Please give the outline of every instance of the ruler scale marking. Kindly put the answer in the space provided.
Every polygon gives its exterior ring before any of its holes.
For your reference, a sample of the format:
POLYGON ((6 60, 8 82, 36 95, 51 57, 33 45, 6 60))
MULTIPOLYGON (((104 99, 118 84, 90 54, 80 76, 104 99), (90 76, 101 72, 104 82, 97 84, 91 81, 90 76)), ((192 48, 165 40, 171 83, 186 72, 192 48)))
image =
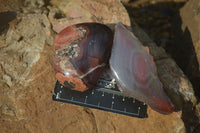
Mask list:
POLYGON ((105 85, 112 84, 108 82, 113 82, 113 80, 107 81, 109 80, 101 80, 101 83, 96 85, 94 88, 85 92, 79 92, 71 90, 63 86, 57 81, 55 87, 52 98, 54 99, 52 100, 68 103, 86 107, 103 110, 106 111, 116 113, 133 117, 146 118, 147 105, 133 98, 129 97, 128 97, 123 94, 117 89, 115 84, 115 88, 111 88, 110 86, 114 86, 113 84, 108 86, 110 87, 108 88, 104 87, 107 86, 105 85))

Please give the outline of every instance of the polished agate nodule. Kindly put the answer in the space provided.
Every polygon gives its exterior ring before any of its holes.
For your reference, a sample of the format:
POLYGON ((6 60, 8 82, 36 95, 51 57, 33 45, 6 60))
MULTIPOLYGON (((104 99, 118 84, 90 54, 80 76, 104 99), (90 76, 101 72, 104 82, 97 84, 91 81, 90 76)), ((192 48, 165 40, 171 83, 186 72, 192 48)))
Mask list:
POLYGON ((74 25, 70 26, 62 30, 56 37, 54 45, 55 46, 54 59, 54 69, 56 77, 60 83, 64 86, 73 90, 84 91, 94 86, 98 80, 104 68, 109 60, 113 39, 113 34, 111 30, 106 26, 101 24, 95 23, 81 23, 74 25))
POLYGON ((143 47, 141 43, 122 23, 118 23, 115 28, 114 39, 111 55, 110 64, 111 71, 112 71, 117 83, 119 88, 122 92, 123 93, 131 97, 133 97, 148 104, 150 107, 159 112, 165 114, 169 114, 169 113, 173 112, 173 105, 170 100, 165 93, 162 87, 162 85, 157 75, 156 68, 152 57, 148 52, 147 48, 143 47))
POLYGON ((157 111, 161 113, 166 114, 172 113, 174 107, 170 100, 165 93, 162 87, 162 84, 159 79, 157 75, 156 67, 153 60, 152 56, 148 53, 148 48, 144 47, 141 43, 122 23, 118 23, 115 28, 114 39, 114 44, 113 41, 113 34, 111 30, 106 26, 102 24, 96 23, 81 23, 74 25, 70 26, 62 30, 56 37, 54 45, 55 46, 54 57, 54 69, 56 77, 60 83, 64 86, 73 90, 84 91, 94 86, 98 80, 104 68, 109 61, 111 70, 116 80, 119 89, 126 95, 137 99, 148 104, 152 108, 157 111), (111 58, 109 58, 111 53, 111 58))

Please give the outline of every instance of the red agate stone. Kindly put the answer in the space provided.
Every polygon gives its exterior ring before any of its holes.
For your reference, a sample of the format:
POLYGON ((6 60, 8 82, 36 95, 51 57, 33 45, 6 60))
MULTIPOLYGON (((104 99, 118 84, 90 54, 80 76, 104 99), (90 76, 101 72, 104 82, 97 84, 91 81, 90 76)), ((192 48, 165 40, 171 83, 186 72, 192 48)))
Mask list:
POLYGON ((64 86, 73 90, 84 91, 94 86, 98 80, 104 68, 108 62, 112 45, 113 39, 113 35, 111 30, 106 26, 102 24, 96 23, 82 23, 70 26, 62 30, 56 37, 54 45, 55 46, 54 59, 54 69, 56 77, 60 83, 64 86))
POLYGON ((116 80, 117 84, 119 88, 122 92, 123 93, 131 97, 133 97, 141 101, 146 103, 153 109, 161 113, 166 114, 172 113, 174 107, 167 95, 165 93, 163 89, 162 84, 159 79, 157 75, 156 67, 152 57, 148 52, 148 51, 134 35, 134 34, 129 31, 122 23, 118 23, 115 28, 114 40, 113 44, 111 57, 110 62, 110 67, 116 80))

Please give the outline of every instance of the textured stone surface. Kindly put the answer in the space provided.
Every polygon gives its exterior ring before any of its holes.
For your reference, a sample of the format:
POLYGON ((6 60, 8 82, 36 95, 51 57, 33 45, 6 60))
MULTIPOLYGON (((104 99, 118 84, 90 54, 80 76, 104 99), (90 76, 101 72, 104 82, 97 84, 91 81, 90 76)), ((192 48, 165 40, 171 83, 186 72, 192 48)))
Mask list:
POLYGON ((12 88, 6 91, 12 95, 10 97, 14 100, 10 101, 5 94, 6 104, 2 104, 1 120, 4 120, 3 124, 0 127, 1 131, 6 132, 10 132, 14 130, 25 132, 56 132, 89 133, 93 133, 97 132, 102 133, 116 133, 127 132, 134 133, 141 132, 148 133, 153 132, 157 133, 164 132, 181 133, 185 133, 185 129, 183 121, 181 119, 181 112, 177 113, 173 113, 169 115, 162 115, 148 108, 148 118, 142 119, 134 118, 102 111, 91 109, 81 107, 52 101, 51 97, 52 95, 53 87, 56 80, 53 73, 52 68, 53 63, 51 57, 53 53, 53 46, 46 46, 44 51, 42 52, 40 60, 33 67, 30 75, 33 79, 26 88, 15 90, 12 88), (15 94, 11 94, 13 90, 15 94))
POLYGON ((57 33, 64 28, 70 25, 83 22, 97 22, 107 24, 114 24, 120 21, 126 25, 130 25, 130 21, 127 13, 125 9, 120 1, 114 0, 109 0, 105 1, 99 0, 89 0, 85 2, 81 0, 67 1, 62 1, 52 0, 51 3, 55 6, 50 8, 49 18, 53 26, 53 28, 57 33))
MULTIPOLYGON (((144 119, 139 119, 91 109, 81 107, 52 101, 52 96, 53 90, 56 80, 53 71, 53 49, 52 41, 55 35, 51 34, 53 30, 57 32, 63 28, 71 24, 89 21, 101 22, 106 24, 115 23, 121 21, 126 24, 130 25, 129 17, 121 3, 117 0, 102 1, 98 0, 94 1, 91 0, 86 2, 80 0, 72 1, 51 1, 52 5, 48 5, 48 1, 36 0, 32 1, 27 0, 20 3, 17 1, 10 0, 0 3, 0 12, 9 11, 15 11, 17 14, 16 18, 8 23, 9 27, 0 36, 0 65, 0 130, 2 133, 7 132, 48 132, 53 133, 57 132, 88 133, 93 133, 97 132, 101 133, 142 132, 159 132, 185 133, 184 121, 180 118, 186 113, 177 112, 164 116, 148 108, 148 118, 144 119)), ((150 51, 155 58, 159 73, 158 73, 170 98, 177 97, 181 99, 176 103, 189 102, 195 104, 195 98, 190 83, 175 63, 166 54, 164 50, 156 45, 138 26, 133 23, 133 31, 144 44, 150 48, 150 51), (162 75, 168 75, 169 80, 179 81, 179 85, 176 81, 171 86, 169 81, 165 81, 166 77, 162 75)), ((192 112, 185 112, 188 114, 192 112)))
POLYGON ((181 44, 182 48, 179 50, 177 50, 177 53, 180 55, 182 54, 183 56, 178 56, 177 54, 177 58, 181 61, 179 62, 178 62, 186 74, 192 82, 195 92, 198 97, 200 97, 200 64, 200 17, 200 1, 198 0, 190 0, 180 11, 180 23, 182 23, 181 27, 179 29, 176 33, 177 34, 176 41, 177 44, 181 44))
MULTIPOLYGON (((193 44, 197 59, 199 64, 200 64, 200 16, 199 18, 200 14, 200 1, 198 0, 189 0, 191 1, 187 3, 180 11, 180 15, 183 23, 182 25, 182 29, 184 32, 187 28, 189 30, 193 44)), ((200 67, 199 65, 199 69, 200 71, 200 67)))
MULTIPOLYGON (((178 65, 179 65, 190 80, 193 86, 195 93, 198 98, 200 97, 200 1, 198 0, 190 0, 185 4, 183 8, 181 8, 180 13, 176 16, 173 29, 176 36, 175 37, 175 41, 173 45, 174 49, 174 56, 176 60, 178 65)), ((185 125, 189 125, 193 128, 191 128, 192 131, 195 127, 196 128, 194 131, 195 133, 200 132, 199 119, 200 118, 199 113, 200 109, 199 108, 199 103, 192 111, 192 112, 196 112, 196 116, 195 117, 191 115, 193 113, 188 113, 187 107, 188 108, 189 108, 187 104, 184 108, 185 109, 185 113, 190 114, 190 115, 183 117, 183 120, 188 122, 184 122, 188 124, 185 125)), ((187 89, 188 88, 183 88, 182 91, 187 89)))
POLYGON ((4 76, 9 86, 10 86, 12 81, 18 83, 23 83, 27 84, 31 79, 27 78, 28 75, 31 68, 40 58, 40 54, 42 51, 45 44, 47 44, 51 45, 53 42, 53 37, 51 36, 50 25, 50 24, 46 15, 44 14, 20 14, 17 19, 10 23, 10 27, 6 34, 6 36, 2 36, 2 44, 5 44, 0 48, 1 53, 0 57, 1 63, 0 63, 3 68, 4 73, 8 76, 4 76), (15 66, 14 66, 10 64, 15 64, 15 66))
POLYGON ((190 80, 194 88, 195 92, 195 93, 199 98, 200 96, 200 90, 199 92, 200 84, 200 65, 199 67, 200 59, 200 16, 199 18, 200 12, 200 1, 198 0, 190 0, 190 1, 186 3, 184 7, 182 8, 181 9, 179 13, 175 15, 172 29, 175 35, 174 40, 171 46, 172 55, 176 61, 177 63, 187 76, 190 80))

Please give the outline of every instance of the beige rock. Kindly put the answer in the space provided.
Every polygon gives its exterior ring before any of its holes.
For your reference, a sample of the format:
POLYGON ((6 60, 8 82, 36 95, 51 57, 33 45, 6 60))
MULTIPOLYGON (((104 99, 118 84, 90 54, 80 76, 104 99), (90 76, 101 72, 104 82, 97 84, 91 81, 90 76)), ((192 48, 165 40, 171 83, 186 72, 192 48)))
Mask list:
POLYGON ((3 75, 3 80, 5 80, 8 86, 11 87, 12 85, 11 77, 7 75, 3 75))
POLYGON ((7 45, 1 49, 0 48, 1 53, 0 58, 1 62, 0 63, 4 69, 5 74, 7 74, 8 76, 5 75, 4 77, 10 87, 11 83, 8 77, 9 76, 14 82, 25 83, 27 84, 30 79, 27 79, 27 75, 28 75, 31 68, 39 59, 40 58, 40 54, 42 51, 45 44, 49 44, 50 46, 53 42, 53 39, 51 35, 50 24, 45 14, 30 14, 26 15, 24 14, 20 14, 18 19, 10 23, 10 27, 6 35, 3 39, 3 43, 7 45), (11 65, 14 64, 16 65, 11 65))
MULTIPOLYGON (((176 112, 169 115, 163 115, 156 112, 148 108, 148 118, 142 119, 125 116, 121 115, 98 110, 85 108, 64 103, 56 102, 51 99, 53 88, 56 80, 54 76, 52 65, 52 60, 50 56, 53 54, 53 46, 48 46, 46 45, 39 61, 33 67, 31 72, 29 76, 33 79, 26 88, 17 90, 15 92, 16 98, 15 96, 14 108, 10 102, 9 108, 13 108, 15 115, 9 115, 10 110, 6 107, 4 112, 9 116, 6 117, 3 113, 2 117, 4 121, 2 126, 7 125, 13 126, 13 129, 23 130, 29 132, 56 132, 89 133, 93 133, 97 132, 102 133, 118 133, 125 132, 136 133, 140 132, 149 133, 153 132, 157 133, 164 132, 181 133, 185 133, 185 127, 183 122, 181 118, 181 112, 176 113, 176 112), (12 122, 9 120, 16 120, 12 122)), ((4 131, 9 132, 13 130, 8 130, 8 126, 4 131)))
POLYGON ((94 114, 96 120, 98 131, 99 132, 110 132, 119 133, 123 132, 140 133, 148 133, 152 132, 157 133, 163 132, 181 133, 185 133, 185 129, 184 124, 180 119, 181 114, 179 113, 175 113, 168 115, 169 116, 159 114, 156 112, 150 109, 148 109, 149 118, 143 119, 133 118, 116 114, 110 113, 102 113, 102 111, 92 110, 94 114))
POLYGON ((2 0, 0 4, 0 12, 14 11, 19 10, 19 8, 22 4, 20 1, 16 0, 2 0))
MULTIPOLYGON (((183 58, 186 56, 181 57, 179 58, 183 60, 182 61, 181 64, 184 70, 184 71, 190 79, 193 85, 195 92, 199 99, 200 95, 200 90, 199 92, 200 83, 200 1, 198 0, 189 0, 185 5, 180 11, 180 20, 182 24, 180 28, 182 32, 183 33, 176 38, 178 41, 177 43, 181 44, 182 47, 183 45, 182 51, 181 51, 183 55, 186 53, 188 53, 187 58, 183 58)), ((200 132, 199 120, 200 116, 199 114, 200 111, 199 104, 195 107, 196 111, 195 111, 198 118, 195 119, 199 119, 194 122, 194 117, 191 121, 190 125, 197 125, 198 123, 198 126, 195 126, 196 130, 195 128, 194 133, 200 132)), ((190 119, 192 118, 188 118, 186 119, 190 119)))
MULTIPOLYGON (((190 0, 190 2, 186 2, 188 3, 180 10, 180 15, 182 19, 183 23, 182 26, 182 30, 185 31, 187 27, 189 31, 190 32, 192 41, 194 46, 195 51, 198 61, 198 62, 200 65, 200 16, 199 18, 200 12, 200 1, 198 0, 190 0)), ((199 70, 200 70, 200 66, 199 66, 199 70)))
POLYGON ((59 1, 53 0, 50 2, 58 8, 52 7, 48 8, 50 9, 49 18, 53 26, 53 28, 57 33, 59 32, 66 27, 73 24, 85 22, 97 22, 107 24, 114 24, 119 22, 120 21, 126 25, 130 25, 130 21, 127 13, 125 9, 120 2, 121 1, 115 0, 110 0, 106 1, 98 0, 90 0, 84 1, 80 0, 66 1, 59 1))
MULTIPOLYGON (((177 38, 179 44, 180 43, 181 43, 185 49, 181 50, 184 51, 181 53, 188 53, 188 56, 185 61, 185 63, 186 64, 182 63, 182 67, 183 67, 185 72, 188 76, 192 82, 195 89, 196 89, 196 93, 199 97, 200 95, 199 91, 200 81, 200 57, 200 16, 199 18, 200 12, 200 1, 198 0, 192 0, 188 2, 187 3, 180 11, 180 17, 182 25, 181 27, 182 33, 182 35, 178 36, 180 38, 177 38), (183 39, 184 37, 184 41, 183 39)), ((184 62, 184 61, 185 60, 180 57, 183 61, 184 62)))
MULTIPOLYGON (((7 33, 0 36, 4 47, 0 48, 1 55, 0 56, 0 104, 0 132, 44 132, 53 133, 57 132, 88 133, 117 133, 126 132, 135 133, 139 132, 152 133, 150 132, 158 133, 163 132, 182 133, 186 132, 181 112, 176 112, 169 115, 162 115, 148 108, 148 118, 140 119, 87 108, 52 101, 52 97, 54 86, 56 81, 53 70, 53 62, 52 58, 53 52, 51 28, 50 21, 54 31, 58 32, 68 25, 83 22, 100 22, 106 24, 114 24, 120 21, 127 25, 131 24, 126 10, 118 0, 90 0, 86 2, 82 0, 64 0, 60 1, 52 0, 50 4, 54 5, 48 7, 50 11, 48 17, 43 13, 35 13, 35 6, 34 2, 40 0, 35 0, 32 4, 27 4, 25 8, 25 14, 21 13, 17 15, 17 19, 10 23, 10 27, 7 33), (10 80, 11 79, 12 85, 9 89, 10 80), (33 13, 29 11, 34 10, 33 13)), ((166 91, 171 98, 178 96, 177 104, 189 101, 194 105, 196 101, 190 83, 172 59, 168 58, 164 50, 156 45, 137 25, 133 23, 133 31, 144 44, 149 47, 150 51, 155 58, 158 69, 158 73, 164 85, 166 91), (173 80, 180 82, 168 83, 173 80)), ((43 1, 40 1, 39 6, 43 5, 43 1)))

